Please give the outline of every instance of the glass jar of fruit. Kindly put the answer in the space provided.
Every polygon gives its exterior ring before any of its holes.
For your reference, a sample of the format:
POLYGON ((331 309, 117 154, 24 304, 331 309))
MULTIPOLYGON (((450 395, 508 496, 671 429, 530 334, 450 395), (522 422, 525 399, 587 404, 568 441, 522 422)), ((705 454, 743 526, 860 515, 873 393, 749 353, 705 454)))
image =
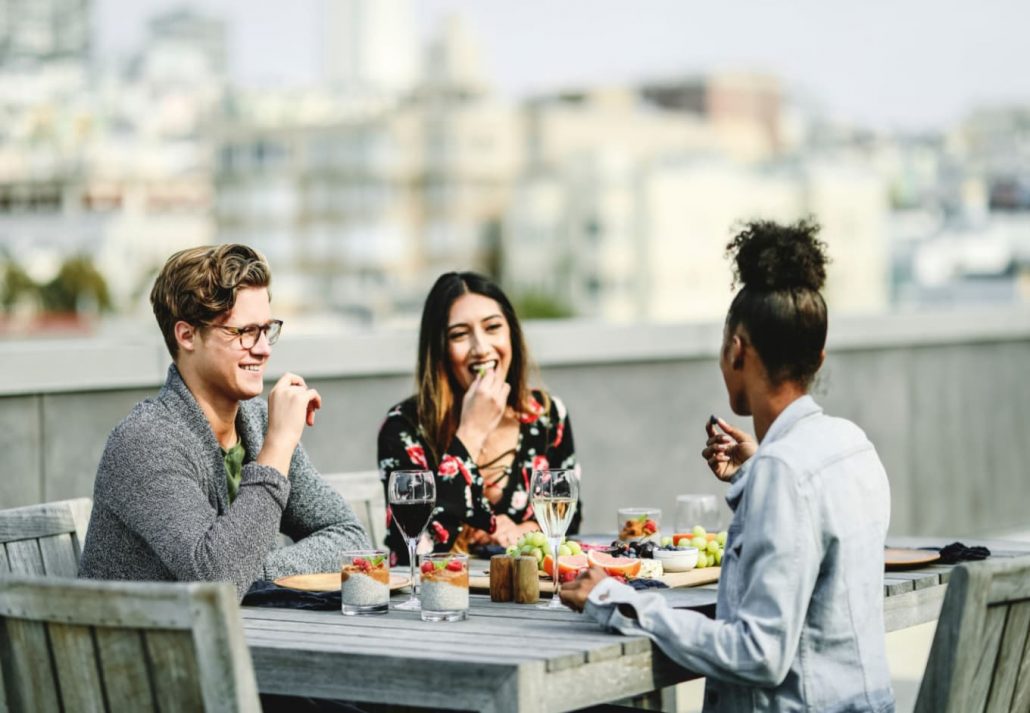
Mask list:
POLYGON ((658 542, 660 538, 661 509, 652 508, 619 508, 618 513, 618 526, 619 530, 618 539, 622 542, 638 542, 645 541, 658 542))

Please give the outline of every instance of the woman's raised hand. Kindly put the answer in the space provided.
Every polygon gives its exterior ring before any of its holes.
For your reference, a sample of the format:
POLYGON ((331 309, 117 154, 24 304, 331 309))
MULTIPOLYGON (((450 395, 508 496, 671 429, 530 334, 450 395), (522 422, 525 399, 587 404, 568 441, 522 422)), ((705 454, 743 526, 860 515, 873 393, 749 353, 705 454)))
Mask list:
POLYGON ((499 425, 504 415, 511 387, 495 369, 487 369, 478 374, 469 386, 462 400, 461 420, 456 434, 474 458, 482 449, 487 438, 499 425))
POLYGON ((705 428, 708 438, 701 454, 717 478, 728 482, 740 468, 757 450, 758 444, 753 436, 732 426, 723 420, 713 416, 706 424, 705 428))

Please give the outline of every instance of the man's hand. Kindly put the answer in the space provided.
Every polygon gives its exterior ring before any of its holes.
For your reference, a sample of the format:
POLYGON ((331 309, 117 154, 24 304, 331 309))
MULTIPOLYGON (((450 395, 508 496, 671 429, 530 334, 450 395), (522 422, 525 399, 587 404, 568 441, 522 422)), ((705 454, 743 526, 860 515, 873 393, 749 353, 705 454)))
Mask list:
POLYGON ((597 584, 607 577, 603 568, 595 565, 582 571, 571 583, 563 584, 560 591, 560 599, 565 605, 578 612, 582 612, 590 593, 597 584))
POLYGON ((305 425, 314 426, 314 412, 321 407, 321 398, 316 390, 308 388, 303 378, 295 374, 286 373, 277 382, 270 392, 268 400, 268 430, 265 436, 264 444, 256 460, 261 464, 273 467, 285 476, 288 476, 290 462, 294 450, 299 442, 305 425))
POLYGON ((757 441, 749 434, 733 427, 723 420, 713 416, 706 424, 705 428, 708 438, 701 454, 716 477, 723 481, 729 481, 740 468, 756 451, 758 447, 757 441), (716 431, 717 426, 722 432, 716 431))

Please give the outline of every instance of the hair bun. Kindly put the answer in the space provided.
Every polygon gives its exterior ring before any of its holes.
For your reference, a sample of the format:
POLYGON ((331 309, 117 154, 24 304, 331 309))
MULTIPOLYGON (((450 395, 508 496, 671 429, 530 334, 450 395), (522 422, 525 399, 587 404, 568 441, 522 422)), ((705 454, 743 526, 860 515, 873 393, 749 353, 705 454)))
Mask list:
POLYGON ((820 225, 809 219, 803 219, 792 225, 781 225, 772 221, 751 221, 727 244, 727 255, 732 256, 735 262, 734 273, 735 282, 741 283, 742 287, 762 291, 775 291, 799 289, 821 290, 826 280, 826 265, 829 260, 825 253, 826 245, 815 237, 820 229, 820 225))

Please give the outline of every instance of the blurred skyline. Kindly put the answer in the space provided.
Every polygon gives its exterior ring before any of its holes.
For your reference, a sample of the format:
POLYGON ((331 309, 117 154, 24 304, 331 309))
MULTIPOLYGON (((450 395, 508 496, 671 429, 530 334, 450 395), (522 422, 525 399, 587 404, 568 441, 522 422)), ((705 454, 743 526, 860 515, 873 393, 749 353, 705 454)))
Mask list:
MULTIPOLYGON (((1000 0, 987 5, 923 0, 901 3, 877 0, 856 5, 818 2, 705 4, 650 0, 630 5, 612 0, 571 0, 558 4, 536 0, 521 2, 442 0, 419 0, 414 7, 420 36, 427 38, 448 14, 458 13, 467 18, 481 41, 486 67, 502 94, 514 99, 573 86, 628 82, 728 70, 760 71, 780 76, 791 90, 835 120, 882 129, 920 130, 939 129, 958 120, 976 106, 1030 102, 1030 75, 1016 70, 1030 62, 1030 49, 1023 36, 1030 7, 1015 0, 1000 0)), ((229 73, 235 82, 249 86, 313 85, 319 81, 323 68, 319 16, 325 0, 296 0, 290 4, 241 0, 208 0, 196 8, 227 20, 229 73)), ((141 47, 147 19, 163 10, 190 5, 179 0, 95 0, 96 55, 103 60, 127 56, 141 47)))

